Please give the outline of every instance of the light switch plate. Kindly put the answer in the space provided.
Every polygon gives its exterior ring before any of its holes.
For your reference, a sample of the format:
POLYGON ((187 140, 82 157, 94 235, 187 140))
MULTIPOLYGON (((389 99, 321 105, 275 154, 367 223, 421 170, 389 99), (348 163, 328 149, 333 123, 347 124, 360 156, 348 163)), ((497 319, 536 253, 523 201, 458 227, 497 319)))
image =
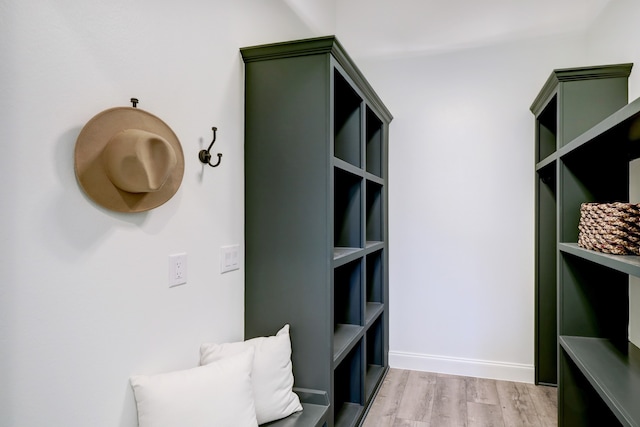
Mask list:
POLYGON ((234 245, 230 245, 221 247, 221 253, 220 257, 221 267, 221 273, 223 273, 239 269, 239 252, 240 248, 238 244, 234 245))

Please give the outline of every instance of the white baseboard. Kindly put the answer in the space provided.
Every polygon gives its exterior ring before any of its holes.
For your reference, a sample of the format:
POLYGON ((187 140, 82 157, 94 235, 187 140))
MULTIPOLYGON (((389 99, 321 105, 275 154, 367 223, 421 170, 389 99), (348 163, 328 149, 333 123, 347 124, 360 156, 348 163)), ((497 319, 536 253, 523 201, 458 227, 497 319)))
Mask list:
POLYGON ((393 368, 439 373, 518 382, 530 383, 534 383, 535 373, 533 365, 499 362, 440 356, 401 352, 389 351, 389 366, 393 368))

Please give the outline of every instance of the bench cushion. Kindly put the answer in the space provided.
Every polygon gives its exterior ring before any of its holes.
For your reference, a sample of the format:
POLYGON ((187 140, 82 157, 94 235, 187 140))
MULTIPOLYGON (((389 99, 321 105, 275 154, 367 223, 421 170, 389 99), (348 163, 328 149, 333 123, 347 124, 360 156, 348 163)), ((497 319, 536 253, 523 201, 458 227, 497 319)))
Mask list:
POLYGON ((181 371, 152 375, 134 375, 130 379, 137 405, 139 427, 207 427, 226 426, 257 427, 251 379, 251 372, 253 360, 253 349, 249 348, 232 358, 227 358, 207 365, 181 371))
POLYGON ((262 424, 289 416, 293 413, 302 410, 302 406, 298 397, 292 390, 294 383, 291 359, 291 343, 289 333, 289 325, 287 324, 274 336, 253 338, 247 341, 221 344, 209 343, 202 344, 200 351, 201 355, 200 360, 201 366, 232 356, 252 347, 255 351, 252 372, 252 380, 257 421, 262 424))

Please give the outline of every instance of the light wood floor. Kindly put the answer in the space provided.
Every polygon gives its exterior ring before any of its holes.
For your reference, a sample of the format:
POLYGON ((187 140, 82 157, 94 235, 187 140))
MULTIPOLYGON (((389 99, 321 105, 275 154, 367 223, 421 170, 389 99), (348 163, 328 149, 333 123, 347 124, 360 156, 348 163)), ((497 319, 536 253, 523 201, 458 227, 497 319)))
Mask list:
POLYGON ((530 384, 403 370, 390 369, 362 425, 366 427, 510 427, 528 426, 543 427, 557 426, 557 389, 553 387, 537 386, 530 384))

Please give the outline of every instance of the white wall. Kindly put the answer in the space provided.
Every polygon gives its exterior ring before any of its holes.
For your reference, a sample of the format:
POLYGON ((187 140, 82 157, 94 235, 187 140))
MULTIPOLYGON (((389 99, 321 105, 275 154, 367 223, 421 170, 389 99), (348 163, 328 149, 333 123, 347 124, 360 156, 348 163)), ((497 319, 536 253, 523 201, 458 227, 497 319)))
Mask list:
MULTIPOLYGON (((243 69, 238 47, 330 33, 336 1, 322 7, 293 0, 185 1, 178 7, 167 2, 113 0, 105 4, 75 0, 0 0, 0 121, 2 125, 0 263, 0 426, 135 426, 135 408, 127 377, 134 373, 151 373, 194 366, 201 341, 241 339, 243 331, 243 270, 219 275, 219 246, 243 242, 243 69), (81 127, 103 109, 127 104, 132 96, 140 98, 140 107, 162 117, 180 137, 187 158, 184 182, 175 197, 158 209, 135 215, 118 214, 98 207, 79 190, 73 171, 73 145, 81 127), (167 255, 187 251, 189 284, 171 290, 167 286, 167 255), (219 126, 219 137, 214 150, 224 153, 221 168, 202 168, 196 153, 211 140, 210 126, 219 126)), ((530 381, 533 375, 533 123, 528 107, 553 68, 638 60, 639 5, 632 0, 614 0, 594 25, 588 37, 559 35, 440 54, 354 59, 392 111, 390 162, 391 300, 391 358, 392 366, 530 381)), ((640 94, 640 73, 631 77, 631 99, 640 94)))
MULTIPOLYGON (((394 115, 390 146, 390 306, 390 362, 394 367, 533 382, 534 334, 533 234, 534 192, 533 152, 534 126, 529 107, 553 68, 636 61, 640 58, 638 19, 640 15, 640 4, 632 0, 613 0, 584 32, 514 40, 433 55, 433 50, 377 56, 361 46, 363 57, 354 57, 394 115)), ((640 330, 640 298, 632 286, 632 317, 640 330)), ((630 78, 630 100, 640 95, 640 73, 636 70, 630 78)), ((345 24, 338 8, 338 35, 345 24)), ((345 30, 347 48, 353 33, 345 30)))
POLYGON ((633 0, 612 0, 588 31, 587 38, 587 60, 594 64, 621 63, 633 62, 634 66, 629 79, 629 101, 640 97, 640 45, 637 41, 640 39, 640 29, 636 23, 640 15, 640 2, 633 0))
POLYGON ((186 0, 178 4, 166 1, 0 0, 0 114, 2 155, 0 159, 1 194, 0 273, 0 427, 61 426, 136 426, 135 405, 127 377, 135 373, 153 373, 196 366, 200 342, 242 339, 244 270, 219 274, 219 247, 243 242, 243 66, 238 47, 317 35, 283 1, 219 0, 186 0), (140 107, 164 119, 180 138, 185 154, 185 176, 180 190, 167 204, 146 213, 122 214, 105 210, 88 199, 80 189, 74 176, 73 149, 81 127, 94 115, 107 108, 129 105, 130 97, 139 97, 140 107), (168 289, 168 254, 188 252, 188 284, 168 289), (197 159, 197 152, 211 141, 211 126, 219 127, 214 153, 224 153, 220 168, 204 168, 197 159))
POLYGON ((390 139, 390 364, 395 367, 532 382, 534 354, 534 292, 533 271, 534 223, 533 116, 528 109, 553 68, 585 65, 585 43, 582 35, 557 36, 525 40, 433 55, 361 59, 361 68, 394 115, 390 139))
POLYGON ((336 0, 284 0, 309 28, 319 34, 324 35, 334 34, 336 23, 336 0))

